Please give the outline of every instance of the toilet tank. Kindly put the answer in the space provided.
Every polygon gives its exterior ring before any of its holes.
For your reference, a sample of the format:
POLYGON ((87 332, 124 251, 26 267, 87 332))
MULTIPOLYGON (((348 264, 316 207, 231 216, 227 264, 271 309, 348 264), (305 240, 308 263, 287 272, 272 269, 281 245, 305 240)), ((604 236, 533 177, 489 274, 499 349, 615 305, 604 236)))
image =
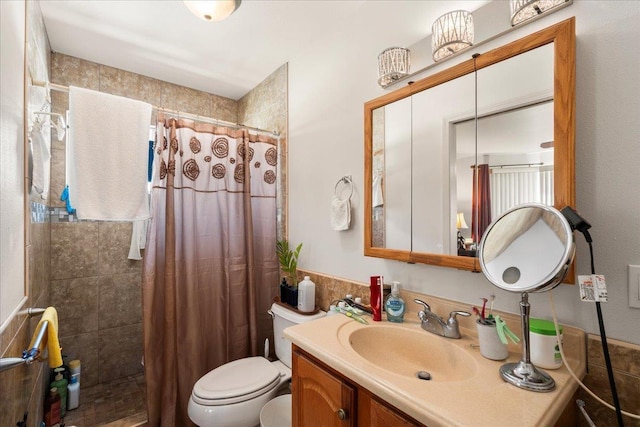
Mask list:
POLYGON ((278 359, 288 367, 291 368, 291 342, 282 335, 285 328, 324 317, 327 314, 323 311, 310 315, 305 315, 287 308, 282 305, 274 303, 271 307, 271 313, 273 313, 273 318, 274 340, 275 352, 278 359))

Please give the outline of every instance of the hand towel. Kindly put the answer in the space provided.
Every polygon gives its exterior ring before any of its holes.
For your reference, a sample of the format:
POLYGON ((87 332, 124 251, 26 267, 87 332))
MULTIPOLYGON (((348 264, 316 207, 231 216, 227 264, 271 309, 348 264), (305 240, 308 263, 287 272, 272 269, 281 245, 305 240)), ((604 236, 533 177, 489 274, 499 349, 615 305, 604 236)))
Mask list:
POLYGON ((35 348, 35 340, 40 327, 44 321, 48 321, 47 332, 44 336, 40 344, 39 350, 41 355, 45 347, 48 351, 49 368, 57 368, 63 364, 58 335, 58 318, 56 309, 53 307, 48 307, 43 314, 36 328, 36 330, 30 344, 29 349, 35 348))
POLYGON ((348 198, 342 200, 338 197, 334 195, 332 199, 331 206, 331 225, 334 230, 339 231, 348 230, 350 226, 350 199, 348 198))
POLYGON ((139 220, 133 222, 132 232, 130 246, 130 250, 128 255, 128 259, 135 260, 142 260, 140 250, 145 249, 146 241, 146 237, 148 225, 149 220, 139 220))
POLYGON ((48 196, 49 186, 49 180, 50 160, 51 156, 49 144, 44 134, 44 129, 41 123, 36 120, 30 132, 29 139, 33 163, 32 183, 32 187, 35 192, 39 194, 42 199, 46 200, 48 196))
POLYGON ((147 103, 122 97, 71 86, 69 90, 69 155, 67 159, 69 193, 71 205, 76 209, 78 219, 125 221, 141 220, 149 218, 149 211, 147 199, 148 135, 151 118, 152 106, 147 103))

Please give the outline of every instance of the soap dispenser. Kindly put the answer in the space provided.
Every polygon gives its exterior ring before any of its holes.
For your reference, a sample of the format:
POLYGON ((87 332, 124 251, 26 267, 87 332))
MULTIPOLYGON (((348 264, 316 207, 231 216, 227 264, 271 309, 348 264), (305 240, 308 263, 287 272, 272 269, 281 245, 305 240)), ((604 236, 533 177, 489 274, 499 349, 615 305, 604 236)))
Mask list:
POLYGON ((388 298, 385 304, 385 310, 387 314, 387 320, 391 322, 402 323, 404 319, 405 307, 405 303, 403 299, 399 296, 399 281, 392 281, 391 294, 388 298))

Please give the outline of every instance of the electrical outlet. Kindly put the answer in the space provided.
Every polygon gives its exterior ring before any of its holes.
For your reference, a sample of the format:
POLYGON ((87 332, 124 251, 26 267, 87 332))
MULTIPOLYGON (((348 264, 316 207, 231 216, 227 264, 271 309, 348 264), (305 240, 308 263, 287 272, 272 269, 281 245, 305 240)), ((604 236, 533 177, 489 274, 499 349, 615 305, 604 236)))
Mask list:
POLYGON ((628 284, 629 302, 629 306, 635 308, 640 308, 640 265, 628 265, 628 284))

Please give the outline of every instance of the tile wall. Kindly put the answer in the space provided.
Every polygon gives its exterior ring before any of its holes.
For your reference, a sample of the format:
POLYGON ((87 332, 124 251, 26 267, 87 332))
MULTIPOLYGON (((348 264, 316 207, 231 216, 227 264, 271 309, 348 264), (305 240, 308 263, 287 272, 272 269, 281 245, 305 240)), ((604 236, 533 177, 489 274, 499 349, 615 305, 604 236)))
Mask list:
MULTIPOLYGON (((67 216, 59 197, 65 185, 65 140, 53 142, 51 173, 51 205, 55 207, 51 229, 51 304, 58 308, 60 327, 59 334, 64 354, 82 361, 82 388, 116 379, 142 373, 142 328, 141 289, 142 261, 127 260, 132 230, 131 223, 79 221, 67 216)), ((237 119, 237 102, 232 100, 54 52, 51 63, 51 82, 66 86, 73 85, 148 102, 154 105, 233 122, 237 119)), ((52 91, 53 111, 64 114, 68 107, 68 93, 52 91)))
MULTIPOLYGON (((131 223, 117 223, 78 221, 67 215, 59 196, 64 188, 65 140, 53 142, 51 200, 53 206, 51 230, 51 303, 58 308, 60 319, 60 338, 69 357, 79 357, 82 362, 83 387, 89 386, 141 373, 142 341, 141 288, 142 261, 127 260, 132 228, 131 223)), ((52 55, 51 82, 65 86, 74 85, 143 101, 166 108, 277 131, 283 134, 282 142, 286 147, 286 63, 240 101, 236 101, 65 55, 56 53, 52 55)), ((52 92, 54 111, 63 114, 68 108, 68 93, 52 92)), ((270 327, 261 333, 269 334, 270 327)), ((263 322, 267 327, 271 322, 263 322)))
MULTIPOLYGON (((636 414, 640 414, 640 346, 615 340, 608 339, 608 345, 613 367, 617 390, 620 400, 622 410, 636 414)), ((369 294, 368 283, 352 281, 315 272, 299 269, 299 275, 309 275, 316 285, 316 306, 326 311, 331 303, 349 294, 362 297, 365 303, 369 303, 369 294)), ((611 394, 602 350, 600 337, 589 334, 587 340, 587 374, 583 381, 591 390, 606 401, 612 403, 611 394)), ((606 408, 581 389, 577 390, 576 399, 582 399, 586 404, 586 409, 593 422, 598 426, 613 426, 617 425, 615 412, 606 408)), ((624 416, 625 427, 640 427, 640 420, 624 416)), ((580 427, 589 427, 586 421, 578 412, 578 422, 580 427)))
MULTIPOLYGON (((20 357, 23 350, 27 349, 40 316, 30 317, 25 313, 28 308, 47 307, 49 304, 49 281, 50 227, 48 213, 48 208, 40 197, 30 194, 25 223, 28 228, 26 244, 26 266, 27 299, 19 313, 11 319, 0 333, 0 357, 20 357)), ((27 425, 31 427, 39 427, 43 412, 44 393, 48 382, 48 365, 37 362, 31 365, 23 365, 0 373, 0 382, 3 386, 0 401, 0 426, 15 426, 17 421, 22 420, 26 411, 28 414, 27 425)), ((48 75, 48 54, 50 50, 40 9, 37 2, 26 2, 27 14, 27 39, 30 49, 26 52, 30 70, 35 80, 46 80, 48 75)), ((30 89, 27 100, 31 108, 41 108, 44 101, 44 91, 30 89)))

